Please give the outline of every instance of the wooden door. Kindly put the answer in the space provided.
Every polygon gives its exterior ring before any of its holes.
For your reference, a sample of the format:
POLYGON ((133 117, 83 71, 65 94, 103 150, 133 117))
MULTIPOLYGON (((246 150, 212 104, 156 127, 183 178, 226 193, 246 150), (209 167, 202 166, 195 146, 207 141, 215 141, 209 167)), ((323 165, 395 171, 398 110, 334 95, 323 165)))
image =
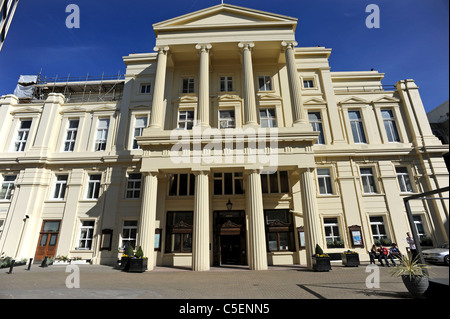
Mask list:
POLYGON ((39 261, 43 260, 46 256, 49 257, 55 257, 59 236, 60 220, 44 220, 42 225, 38 243, 35 256, 35 261, 39 261))

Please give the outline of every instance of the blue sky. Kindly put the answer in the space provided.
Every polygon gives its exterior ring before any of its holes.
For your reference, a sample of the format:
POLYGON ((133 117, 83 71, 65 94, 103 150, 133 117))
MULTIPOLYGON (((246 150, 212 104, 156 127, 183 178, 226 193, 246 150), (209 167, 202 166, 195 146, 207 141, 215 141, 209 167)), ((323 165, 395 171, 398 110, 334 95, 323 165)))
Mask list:
MULTIPOLYGON (((331 71, 361 71, 373 69, 386 74, 382 84, 391 85, 400 80, 412 78, 418 84, 425 108, 429 111, 449 98, 449 0, 276 0, 224 0, 227 3, 299 18, 296 36, 299 46, 324 46, 333 50, 330 59, 331 71), (368 15, 365 11, 368 4, 377 4, 380 9, 380 29, 368 29, 364 21, 368 15)), ((171 0, 161 1, 139 0, 20 0, 13 22, 0 55, 0 95, 13 93, 19 75, 38 74, 42 69, 42 74, 48 77, 57 77, 96 75, 113 75, 126 72, 122 57, 132 53, 152 52, 155 42, 152 24, 184 14, 218 4, 222 0, 171 0), (68 29, 65 24, 68 15, 65 11, 68 4, 77 4, 80 9, 80 29, 68 29)))

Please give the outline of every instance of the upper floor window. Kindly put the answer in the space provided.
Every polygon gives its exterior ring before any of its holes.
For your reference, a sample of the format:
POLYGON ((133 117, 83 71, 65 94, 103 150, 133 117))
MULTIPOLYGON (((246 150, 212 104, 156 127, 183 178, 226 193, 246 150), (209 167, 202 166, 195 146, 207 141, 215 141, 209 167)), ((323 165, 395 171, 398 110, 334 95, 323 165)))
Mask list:
POLYGON ((93 175, 89 175, 88 188, 86 199, 97 199, 99 198, 100 186, 101 178, 101 174, 91 174, 93 175))
POLYGON ((169 196, 181 196, 194 195, 195 189, 195 176, 192 174, 173 174, 169 176, 169 196))
POLYGON ((408 192, 413 192, 413 189, 410 176, 407 167, 396 167, 396 171, 397 177, 401 192, 403 193, 408 192))
POLYGON ((195 82, 194 78, 184 78, 182 81, 182 93, 194 93, 195 91, 195 82))
POLYGON ((364 126, 362 120, 360 112, 356 110, 350 110, 352 111, 348 111, 353 137, 355 143, 367 143, 365 134, 364 130, 364 126))
POLYGON ((72 119, 68 121, 68 126, 64 143, 64 151, 67 152, 71 152, 75 149, 74 148, 76 140, 79 123, 79 119, 72 119))
POLYGON ((220 79, 220 92, 229 92, 233 91, 233 77, 231 76, 221 76, 220 79))
POLYGON ((133 149, 140 149, 140 148, 135 137, 142 136, 143 131, 147 126, 147 120, 148 120, 147 116, 139 116, 135 118, 134 134, 133 145, 133 149))
POLYGON ((244 193, 243 182, 243 175, 241 172, 237 172, 233 173, 229 172, 230 173, 214 173, 214 195, 223 195, 242 194, 244 193))
POLYGON ((311 80, 307 79, 309 80, 303 80, 303 87, 306 88, 314 88, 314 82, 315 81, 311 80))
POLYGON ((20 120, 20 125, 17 134, 14 146, 14 151, 19 152, 21 152, 25 150, 26 143, 29 136, 32 120, 20 120))
POLYGON ((3 178, 0 191, 0 200, 9 200, 11 199, 12 191, 14 188, 14 183, 16 179, 17 176, 15 175, 4 175, 3 178))
POLYGON ((138 91, 142 94, 147 94, 151 93, 151 84, 147 83, 143 84, 140 85, 140 91, 138 91))
POLYGON ((377 193, 377 190, 374 175, 372 169, 373 168, 360 168, 360 172, 364 191, 364 193, 377 193))
POLYGON ((260 112, 260 124, 262 128, 273 128, 277 127, 276 113, 275 108, 262 108, 264 109, 260 109, 259 114, 260 112))
POLYGON ((179 129, 190 130, 192 129, 194 122, 194 111, 179 111, 178 120, 178 127, 179 129))
POLYGON ((259 91, 272 91, 272 81, 271 76, 260 76, 258 77, 259 91))
POLYGON ((278 171, 271 174, 261 174, 261 184, 263 193, 289 193, 290 190, 288 176, 288 171, 278 171))
POLYGON ((55 186, 53 194, 53 199, 64 199, 65 197, 66 187, 67 185, 68 175, 57 175, 56 178, 55 186))
POLYGON ((132 173, 128 175, 126 194, 126 198, 140 198, 141 189, 142 181, 142 175, 139 173, 132 173))
POLYGON ((233 110, 220 110, 219 113, 219 128, 223 129, 228 128, 235 128, 235 111, 233 110))
POLYGON ((319 186, 319 193, 323 195, 329 195, 333 194, 331 170, 327 168, 322 168, 324 169, 317 169, 318 180, 319 186))
POLYGON ((318 138, 317 144, 325 144, 325 141, 324 136, 322 123, 321 114, 320 112, 310 112, 308 113, 309 121, 312 126, 314 131, 319 132, 320 132, 320 134, 318 138))
POLYGON ((400 137, 398 132, 396 123, 393 112, 392 110, 381 110, 381 112, 386 132, 388 139, 389 142, 400 142, 400 137))
POLYGON ((98 124, 97 129, 95 141, 95 151, 104 151, 106 148, 108 134, 109 124, 109 119, 103 118, 98 120, 98 124))

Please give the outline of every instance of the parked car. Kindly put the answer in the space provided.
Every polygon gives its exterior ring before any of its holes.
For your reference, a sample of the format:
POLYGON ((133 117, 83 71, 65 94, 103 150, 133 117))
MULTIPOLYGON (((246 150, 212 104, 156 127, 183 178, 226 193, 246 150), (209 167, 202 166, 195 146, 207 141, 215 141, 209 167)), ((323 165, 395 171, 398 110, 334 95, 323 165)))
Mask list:
POLYGON ((425 260, 431 262, 435 262, 444 263, 449 266, 449 244, 448 242, 437 248, 429 249, 422 251, 425 260))

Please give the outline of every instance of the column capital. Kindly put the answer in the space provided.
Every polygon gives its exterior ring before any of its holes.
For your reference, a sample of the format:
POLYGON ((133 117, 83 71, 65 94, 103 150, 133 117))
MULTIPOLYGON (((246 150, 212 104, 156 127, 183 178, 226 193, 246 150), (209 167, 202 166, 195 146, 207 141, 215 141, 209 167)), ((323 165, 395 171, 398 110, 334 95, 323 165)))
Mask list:
POLYGON ((155 46, 153 50, 159 54, 167 54, 170 49, 170 47, 168 46, 155 46))
POLYGON ((282 47, 286 47, 286 49, 290 49, 288 48, 294 49, 298 44, 299 43, 294 40, 291 40, 287 41, 282 41, 281 43, 282 47))
POLYGON ((202 52, 206 51, 207 52, 212 49, 212 45, 209 43, 200 43, 195 46, 196 49, 202 52))
POLYGON ((254 42, 240 42, 237 46, 243 50, 250 50, 255 47, 255 46, 254 42))

